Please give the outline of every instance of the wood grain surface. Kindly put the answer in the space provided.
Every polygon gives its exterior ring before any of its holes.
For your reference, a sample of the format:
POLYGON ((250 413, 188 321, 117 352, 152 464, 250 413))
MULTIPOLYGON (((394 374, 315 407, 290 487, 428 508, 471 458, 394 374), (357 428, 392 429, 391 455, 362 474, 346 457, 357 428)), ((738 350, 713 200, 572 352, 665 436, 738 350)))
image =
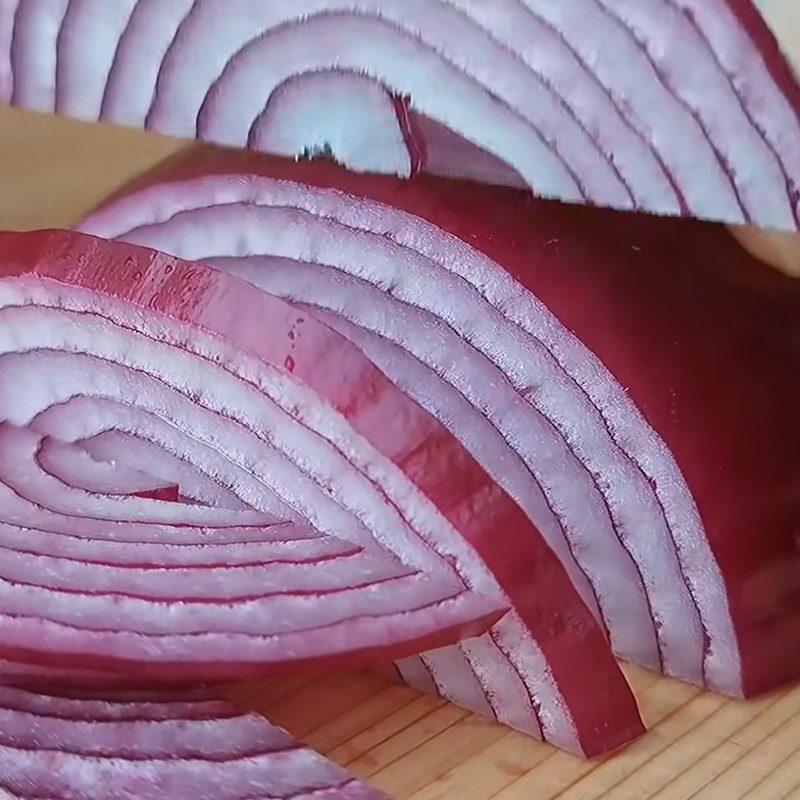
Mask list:
MULTIPOLYGON (((261 711, 308 743, 400 799, 431 800, 734 800, 800 800, 800 687, 748 703, 729 700, 634 669, 626 669, 651 732, 620 755, 587 763, 438 700, 368 675, 297 676, 265 684, 231 687, 230 695, 240 706, 261 711)), ((184 146, 181 142, 130 130, 93 126, 0 108, 0 228, 23 229, 69 225, 124 181, 184 146)))

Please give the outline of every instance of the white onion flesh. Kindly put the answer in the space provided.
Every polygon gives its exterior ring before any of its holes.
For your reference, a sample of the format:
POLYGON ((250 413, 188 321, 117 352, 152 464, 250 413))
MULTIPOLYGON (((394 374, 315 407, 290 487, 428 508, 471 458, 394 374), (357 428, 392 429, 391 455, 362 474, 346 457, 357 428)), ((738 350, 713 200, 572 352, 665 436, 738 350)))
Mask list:
POLYGON ((173 493, 177 501, 180 488, 174 483, 162 481, 145 472, 125 467, 112 461, 96 460, 83 448, 46 438, 41 444, 34 458, 41 469, 63 484, 92 494, 135 495, 150 497, 173 493))

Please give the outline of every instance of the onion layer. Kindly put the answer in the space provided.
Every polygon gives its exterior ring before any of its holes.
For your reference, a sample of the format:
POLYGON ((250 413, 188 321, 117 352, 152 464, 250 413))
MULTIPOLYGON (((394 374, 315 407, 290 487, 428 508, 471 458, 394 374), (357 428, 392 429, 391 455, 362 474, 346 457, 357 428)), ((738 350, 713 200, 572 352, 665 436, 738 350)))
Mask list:
POLYGON ((63 484, 95 494, 128 495, 178 502, 180 493, 178 485, 161 481, 157 478, 142 471, 126 467, 114 462, 94 460, 86 449, 47 438, 42 442, 35 456, 37 463, 40 468, 63 484))

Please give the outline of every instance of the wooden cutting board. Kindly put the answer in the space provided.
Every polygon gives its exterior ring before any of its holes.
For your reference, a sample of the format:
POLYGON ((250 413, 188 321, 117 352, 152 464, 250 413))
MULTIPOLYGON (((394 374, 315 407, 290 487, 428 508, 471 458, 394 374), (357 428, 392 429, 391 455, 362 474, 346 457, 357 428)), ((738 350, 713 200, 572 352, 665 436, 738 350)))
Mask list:
MULTIPOLYGON (((800 687, 748 703, 733 701, 637 670, 626 668, 651 732, 614 758, 584 762, 442 702, 369 675, 298 676, 266 684, 233 687, 229 694, 240 706, 261 711, 318 749, 402 800, 600 800, 800 800, 800 687)), ((0 108, 0 228, 26 229, 69 225, 120 184, 182 147, 185 143, 134 131, 83 124, 0 108)))

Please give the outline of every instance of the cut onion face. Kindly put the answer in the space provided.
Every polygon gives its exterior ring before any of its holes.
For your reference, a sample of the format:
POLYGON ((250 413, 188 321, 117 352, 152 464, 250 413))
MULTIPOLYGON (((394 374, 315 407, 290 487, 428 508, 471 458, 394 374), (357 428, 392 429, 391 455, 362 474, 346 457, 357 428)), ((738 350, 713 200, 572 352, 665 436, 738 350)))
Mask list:
POLYGON ((800 89, 769 28, 749 0, 484 0, 301 0, 291 3, 232 1, 223 4, 191 0, 5 0, 0 6, 0 97, 22 106, 155 129, 164 133, 288 155, 325 152, 351 168, 405 176, 414 171, 532 186, 539 195, 566 200, 795 230, 800 218, 800 89))
MULTIPOLYGON (((44 564, 63 556, 61 571, 34 569, 30 560, 9 556, 7 569, 36 571, 13 579, 34 584, 18 602, 38 612, 39 593, 64 591, 64 581, 81 587, 82 594, 49 614, 77 614, 77 604, 100 611, 115 586, 117 614, 152 635, 166 621, 140 606, 168 592, 179 598, 190 590, 194 604, 177 605, 170 622, 189 634, 201 621, 236 633, 236 656, 265 662, 289 651, 295 659, 314 660, 308 647, 341 648, 340 661, 406 656, 463 640, 449 661, 460 665, 461 675, 437 671, 433 655, 429 667, 441 694, 469 706, 478 690, 493 716, 588 756, 619 746, 642 732, 636 705, 599 626, 534 524, 442 423, 395 386, 352 343, 305 312, 221 272, 135 247, 72 234, 52 232, 34 235, 3 234, 0 243, 8 275, 1 285, 0 416, 9 422, 0 432, 0 446, 15 457, 1 460, 9 542, 35 542, 44 564), (250 511, 87 495, 81 500, 54 488, 32 458, 44 436, 84 443, 115 429, 146 439, 228 488, 250 511), (262 512, 261 496, 287 504, 300 519, 246 535, 224 528, 218 547, 255 549, 253 556, 238 555, 228 575, 210 565, 198 578, 174 565, 176 545, 202 542, 200 530, 168 528, 170 512, 229 521, 262 512), (274 640, 248 644, 251 633, 273 625, 274 640), (175 570, 165 582, 149 572, 156 562, 175 570), (270 549, 299 547, 299 565, 270 549), (485 636, 477 636, 508 607, 512 608, 485 636)), ((86 611, 87 637, 108 657, 111 634, 96 630, 86 611)), ((191 657, 209 661, 215 649, 198 645, 191 657)), ((9 619, 3 643, 23 634, 9 619)), ((209 558, 207 551, 189 550, 189 559, 209 558)), ((163 663, 166 651, 160 645, 151 655, 163 663)), ((75 649, 65 632, 65 653, 75 649)))
MULTIPOLYGON (((309 661, 357 663, 395 646, 409 653, 426 646, 430 637, 451 640, 481 632, 499 616, 492 604, 465 591, 454 579, 432 578, 379 552, 371 553, 356 545, 284 524, 260 530, 261 540, 244 547, 221 549, 236 551, 220 563, 208 563, 210 543, 183 553, 181 546, 123 544, 95 539, 71 541, 48 529, 47 513, 58 517, 77 534, 91 535, 81 521, 89 516, 94 527, 127 516, 138 522, 140 505, 152 510, 151 518, 167 504, 94 495, 60 485, 35 462, 43 440, 34 430, 0 425, 4 503, 0 527, 3 654, 45 664, 60 656, 68 666, 126 672, 137 678, 163 679, 179 665, 181 679, 227 679, 257 675, 309 661), (250 551, 242 564, 243 549, 250 551)), ((176 505, 189 525, 200 507, 176 505)))
MULTIPOLYGON (((115 429, 104 431, 80 442, 81 449, 100 461, 113 462, 119 466, 124 465, 133 471, 159 477, 164 480, 173 480, 178 488, 180 497, 189 501, 200 502, 206 505, 242 510, 248 507, 239 497, 216 481, 198 471, 194 466, 162 449, 155 441, 115 429)), ((291 509, 276 500, 272 511, 286 517, 291 517, 291 509)))
POLYGON ((175 800, 208 797, 209 786, 219 800, 244 800, 256 796, 279 800, 386 800, 387 796, 348 774, 294 739, 287 733, 256 714, 240 715, 224 701, 204 700, 173 702, 156 698, 143 699, 77 700, 0 687, 0 792, 3 796, 49 798, 79 797, 91 800, 114 796, 156 800, 167 795, 175 800))
MULTIPOLYGON (((800 511, 796 489, 799 389, 787 378, 786 365, 800 364, 797 348, 798 289, 777 276, 762 276, 759 266, 714 228, 536 202, 510 190, 418 178, 402 184, 382 177, 353 175, 328 164, 290 164, 272 159, 209 153, 174 164, 88 219, 82 227, 93 234, 151 245, 187 258, 203 259, 289 301, 325 322, 359 347, 393 382, 443 423, 516 501, 560 558, 578 591, 608 630, 615 653, 626 659, 732 695, 754 695, 800 674, 800 658, 781 645, 800 627, 798 552, 791 521, 800 511), (725 392, 723 410, 701 394, 725 392)), ((399 671, 420 686, 419 664, 410 661, 399 671)))

